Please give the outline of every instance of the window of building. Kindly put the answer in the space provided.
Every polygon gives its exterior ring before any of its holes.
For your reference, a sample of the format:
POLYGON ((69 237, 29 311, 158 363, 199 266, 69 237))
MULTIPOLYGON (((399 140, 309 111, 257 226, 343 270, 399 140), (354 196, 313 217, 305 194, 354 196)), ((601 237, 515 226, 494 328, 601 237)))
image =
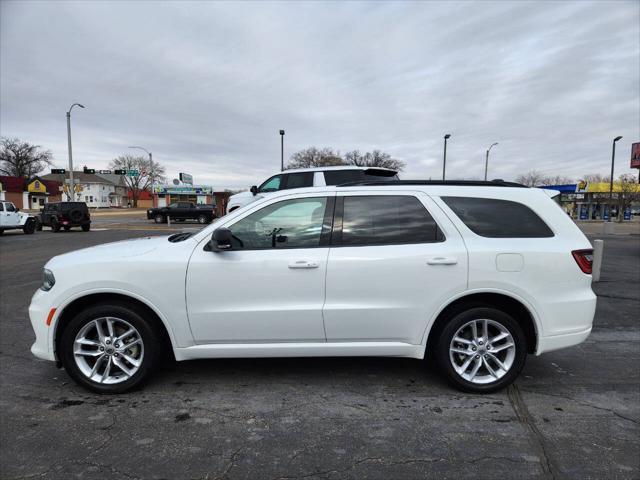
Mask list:
POLYGON ((237 249, 299 248, 311 248, 319 246, 323 227, 323 223, 327 201, 326 197, 309 198, 289 200, 280 202, 267 206, 256 212, 240 220, 229 228, 234 236, 233 247, 237 249))
POLYGON ((512 201, 483 198, 461 197, 440 197, 465 224, 469 229, 478 235, 491 238, 531 238, 554 237, 553 233, 543 220, 526 205, 512 201))
POLYGON ((393 196, 381 195, 379 196, 345 196, 343 206, 342 239, 335 239, 338 244, 355 246, 360 245, 376 245, 430 243, 443 241, 444 237, 435 221, 420 201, 415 196, 393 196))

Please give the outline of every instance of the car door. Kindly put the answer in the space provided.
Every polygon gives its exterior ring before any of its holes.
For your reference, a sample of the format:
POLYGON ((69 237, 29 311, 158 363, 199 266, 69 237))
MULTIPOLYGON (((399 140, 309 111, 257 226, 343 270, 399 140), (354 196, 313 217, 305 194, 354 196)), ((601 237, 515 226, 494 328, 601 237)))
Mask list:
POLYGON ((3 227, 5 224, 5 217, 6 213, 4 209, 4 203, 2 202, 0 202, 0 227, 3 227))
POLYGON ((336 197, 336 215, 327 270, 326 299, 323 314, 328 342, 381 341, 420 344, 429 321, 441 305, 467 287, 467 252, 461 237, 451 222, 426 194, 399 191, 374 193, 347 192, 336 197))
POLYGON ((208 247, 208 239, 203 240, 196 248, 190 260, 186 282, 186 297, 189 320, 196 343, 305 342, 322 342, 326 341, 322 318, 326 267, 329 248, 334 197, 324 194, 303 196, 294 195, 276 199, 251 209, 241 217, 219 225, 230 229, 234 236, 233 249, 221 252, 212 252, 208 247))
POLYGON ((7 227, 14 227, 20 224, 20 216, 17 212, 15 207, 13 203, 9 202, 4 202, 4 211, 0 213, 0 217, 2 220, 2 226, 6 228, 7 227))

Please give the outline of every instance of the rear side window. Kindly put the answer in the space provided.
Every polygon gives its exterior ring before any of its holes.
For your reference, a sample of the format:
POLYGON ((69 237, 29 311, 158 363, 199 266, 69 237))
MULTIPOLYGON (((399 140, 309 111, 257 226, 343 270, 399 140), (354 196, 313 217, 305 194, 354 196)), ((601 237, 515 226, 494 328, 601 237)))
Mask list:
POLYGON ((336 243, 348 246, 429 243, 444 241, 444 237, 433 218, 419 200, 412 196, 393 196, 382 195, 378 196, 343 196, 342 231, 342 239, 336 243))
POLYGON ((465 224, 471 230, 480 236, 492 238, 533 238, 554 237, 553 232, 539 216, 528 207, 523 204, 511 201, 485 198, 457 197, 440 197, 465 224))
POLYGON ((309 187, 313 186, 314 172, 302 172, 300 173, 293 173, 286 175, 285 189, 301 188, 305 187, 309 187))
POLYGON ((0 211, 4 211, 4 208, 3 203, 0 202, 0 211))
POLYGON ((359 170, 332 170, 324 171, 325 181, 326 185, 339 185, 344 183, 366 181, 398 180, 398 176, 394 174, 391 176, 381 174, 384 172, 379 172, 379 174, 367 173, 367 170, 357 169, 359 170))

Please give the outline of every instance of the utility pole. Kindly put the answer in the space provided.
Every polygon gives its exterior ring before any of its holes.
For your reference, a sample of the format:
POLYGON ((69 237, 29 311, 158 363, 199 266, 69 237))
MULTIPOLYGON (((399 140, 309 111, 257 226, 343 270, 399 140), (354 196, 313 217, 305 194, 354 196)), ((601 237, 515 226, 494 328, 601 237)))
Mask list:
POLYGON ((282 130, 279 131, 281 138, 281 171, 284 171, 284 158, 283 149, 285 130, 280 129, 282 130))
POLYGON ((444 146, 443 165, 443 171, 442 178, 443 182, 445 180, 446 172, 446 161, 447 145, 447 141, 451 136, 451 134, 448 134, 444 135, 444 146))
POLYGON ((68 142, 69 173, 70 179, 69 191, 68 196, 69 201, 75 200, 75 187, 73 173, 72 147, 71 136, 71 111, 76 105, 84 109, 85 107, 81 104, 74 102, 66 113, 67 124, 68 142))
MULTIPOLYGON (((611 172, 610 178, 609 201, 609 209, 608 222, 611 222, 613 201, 612 198, 613 183, 614 175, 614 166, 615 158, 616 142, 623 138, 622 136, 618 136, 613 139, 612 146, 611 172)), ((618 215, 621 213, 617 211, 618 215)))
POLYGON ((492 147, 498 145, 497 141, 496 143, 494 143, 487 149, 486 154, 485 167, 484 180, 487 181, 488 173, 488 167, 489 153, 492 147))

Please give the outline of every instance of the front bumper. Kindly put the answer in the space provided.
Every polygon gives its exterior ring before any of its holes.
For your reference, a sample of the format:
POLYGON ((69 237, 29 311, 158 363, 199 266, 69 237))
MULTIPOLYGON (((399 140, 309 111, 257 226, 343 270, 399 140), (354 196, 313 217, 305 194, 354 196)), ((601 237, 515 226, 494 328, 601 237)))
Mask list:
POLYGON ((32 298, 29 308, 29 315, 32 327, 35 333, 36 339, 31 348, 32 354, 38 358, 45 360, 56 361, 54 350, 52 343, 53 335, 51 335, 51 329, 47 324, 47 318, 52 307, 49 300, 51 296, 48 293, 38 289, 32 298))

